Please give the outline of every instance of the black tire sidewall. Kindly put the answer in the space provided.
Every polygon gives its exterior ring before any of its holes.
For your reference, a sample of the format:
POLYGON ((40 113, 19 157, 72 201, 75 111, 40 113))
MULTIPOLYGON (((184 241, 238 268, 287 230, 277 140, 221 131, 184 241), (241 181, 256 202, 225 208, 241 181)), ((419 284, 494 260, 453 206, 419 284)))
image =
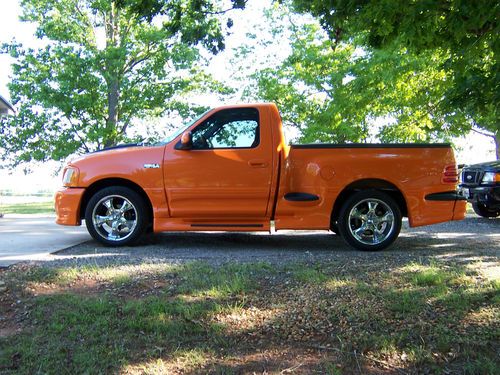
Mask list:
POLYGON ((490 210, 485 204, 478 202, 474 201, 473 203, 472 201, 472 206, 475 213, 479 216, 486 218, 494 218, 499 216, 499 212, 498 211, 490 210))
POLYGON ((357 192, 350 196, 343 205, 339 213, 339 217, 337 222, 340 235, 348 245, 356 249, 364 251, 377 251, 385 249, 391 245, 396 239, 400 233, 402 222, 402 217, 400 208, 392 197, 385 193, 377 190, 366 190, 357 192), (357 205, 359 202, 371 198, 380 200, 389 206, 393 212, 395 226, 393 231, 385 240, 378 244, 374 245, 369 245, 359 242, 351 233, 349 227, 349 214, 353 207, 357 205))
POLYGON ((98 191, 91 198, 86 206, 85 215, 85 222, 88 231, 94 239, 107 246, 122 246, 131 245, 138 241, 144 233, 148 223, 148 217, 146 207, 143 198, 138 193, 131 189, 126 187, 117 186, 115 187, 108 187, 98 191), (137 224, 132 233, 132 234, 125 239, 116 241, 109 240, 101 236, 94 227, 92 217, 93 211, 96 205, 99 201, 108 196, 112 196, 114 195, 118 195, 123 197, 130 201, 135 208, 137 217, 137 224))

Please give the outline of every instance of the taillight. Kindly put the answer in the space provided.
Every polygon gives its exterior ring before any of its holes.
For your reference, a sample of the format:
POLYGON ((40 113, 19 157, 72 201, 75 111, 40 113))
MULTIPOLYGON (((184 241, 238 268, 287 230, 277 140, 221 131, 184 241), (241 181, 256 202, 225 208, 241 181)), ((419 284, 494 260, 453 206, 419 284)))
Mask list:
POLYGON ((457 167, 454 163, 453 165, 449 165, 444 168, 443 173, 442 182, 445 183, 454 183, 454 184, 458 183, 458 175, 459 175, 457 167))

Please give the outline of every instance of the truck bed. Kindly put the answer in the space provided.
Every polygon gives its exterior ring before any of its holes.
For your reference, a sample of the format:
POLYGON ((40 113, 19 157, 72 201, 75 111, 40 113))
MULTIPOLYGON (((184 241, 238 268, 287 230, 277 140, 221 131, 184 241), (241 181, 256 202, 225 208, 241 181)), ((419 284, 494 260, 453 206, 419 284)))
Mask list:
POLYGON ((292 144, 290 148, 299 149, 325 149, 348 148, 451 148, 451 143, 353 143, 341 144, 319 143, 314 143, 312 144, 292 144))

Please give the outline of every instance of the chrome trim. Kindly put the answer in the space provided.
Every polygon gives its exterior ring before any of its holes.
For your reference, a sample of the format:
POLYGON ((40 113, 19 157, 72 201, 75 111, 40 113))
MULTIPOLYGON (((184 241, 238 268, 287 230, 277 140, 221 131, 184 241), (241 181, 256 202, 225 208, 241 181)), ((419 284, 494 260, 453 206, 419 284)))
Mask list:
POLYGON ((136 227, 138 222, 138 216, 136 208, 129 200, 122 196, 118 195, 111 195, 103 198, 94 206, 92 213, 92 223, 97 233, 102 237, 110 241, 123 241, 131 235, 136 227))
POLYGON ((160 165, 157 163, 153 163, 149 164, 145 164, 142 166, 146 169, 156 169, 160 168, 160 165))
POLYGON ((381 200, 373 198, 368 198, 359 202, 353 207, 349 213, 348 226, 350 232, 355 239, 361 243, 367 245, 378 245, 387 239, 393 232, 396 227, 394 213, 390 207, 386 203, 381 200))

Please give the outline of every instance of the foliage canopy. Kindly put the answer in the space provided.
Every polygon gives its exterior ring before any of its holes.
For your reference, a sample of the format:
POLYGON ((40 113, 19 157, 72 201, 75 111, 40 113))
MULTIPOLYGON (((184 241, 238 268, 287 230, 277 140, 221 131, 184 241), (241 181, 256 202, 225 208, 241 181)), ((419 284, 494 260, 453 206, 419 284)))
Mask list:
MULTIPOLYGON (((500 94, 500 72, 498 58, 500 48, 498 15, 500 10, 500 3, 487 0, 470 1, 464 0, 441 0, 433 1, 419 0, 403 3, 397 0, 333 0, 328 2, 320 0, 292 0, 294 9, 299 12, 308 12, 317 18, 331 41, 336 45, 340 43, 355 43, 370 51, 382 51, 386 53, 404 53, 417 61, 430 55, 440 58, 431 60, 435 67, 446 75, 446 86, 439 96, 430 96, 430 106, 429 111, 431 115, 455 120, 460 117, 466 127, 484 130, 495 139, 497 147, 497 157, 500 157, 500 116, 499 112, 500 94)), ((447 122, 447 127, 453 128, 458 122, 447 122)), ((443 82, 441 77, 437 77, 437 83, 443 82)), ((418 75, 424 70, 415 70, 418 75)))
MULTIPOLYGON (((126 139, 128 130, 136 119, 173 112, 185 117, 202 109, 188 105, 185 96, 190 93, 206 90, 221 92, 227 90, 202 71, 201 48, 216 53, 224 49, 224 30, 227 26, 222 24, 224 11, 214 0, 186 0, 160 1, 118 0, 114 1, 88 0, 22 0, 22 21, 32 22, 37 25, 36 35, 46 46, 36 49, 25 47, 15 42, 3 45, 2 50, 14 58, 12 82, 9 86, 12 100, 18 109, 18 115, 0 121, 0 147, 4 149, 4 158, 12 165, 34 160, 41 161, 49 159, 60 160, 78 151, 85 152, 113 145, 126 139)), ((234 0, 229 4, 236 8, 244 8, 245 2, 234 0)))
POLYGON ((279 65, 258 71, 254 76, 256 83, 251 89, 261 99, 275 101, 279 104, 285 122, 300 128, 300 141, 305 142, 317 141, 342 143, 349 142, 365 142, 376 138, 386 142, 419 142, 433 140, 445 140, 464 131, 466 120, 463 113, 444 113, 435 105, 445 93, 449 85, 450 74, 440 67, 443 55, 435 51, 427 51, 416 56, 403 49, 385 50, 361 49, 352 41, 333 43, 316 23, 291 22, 291 54, 279 65))

